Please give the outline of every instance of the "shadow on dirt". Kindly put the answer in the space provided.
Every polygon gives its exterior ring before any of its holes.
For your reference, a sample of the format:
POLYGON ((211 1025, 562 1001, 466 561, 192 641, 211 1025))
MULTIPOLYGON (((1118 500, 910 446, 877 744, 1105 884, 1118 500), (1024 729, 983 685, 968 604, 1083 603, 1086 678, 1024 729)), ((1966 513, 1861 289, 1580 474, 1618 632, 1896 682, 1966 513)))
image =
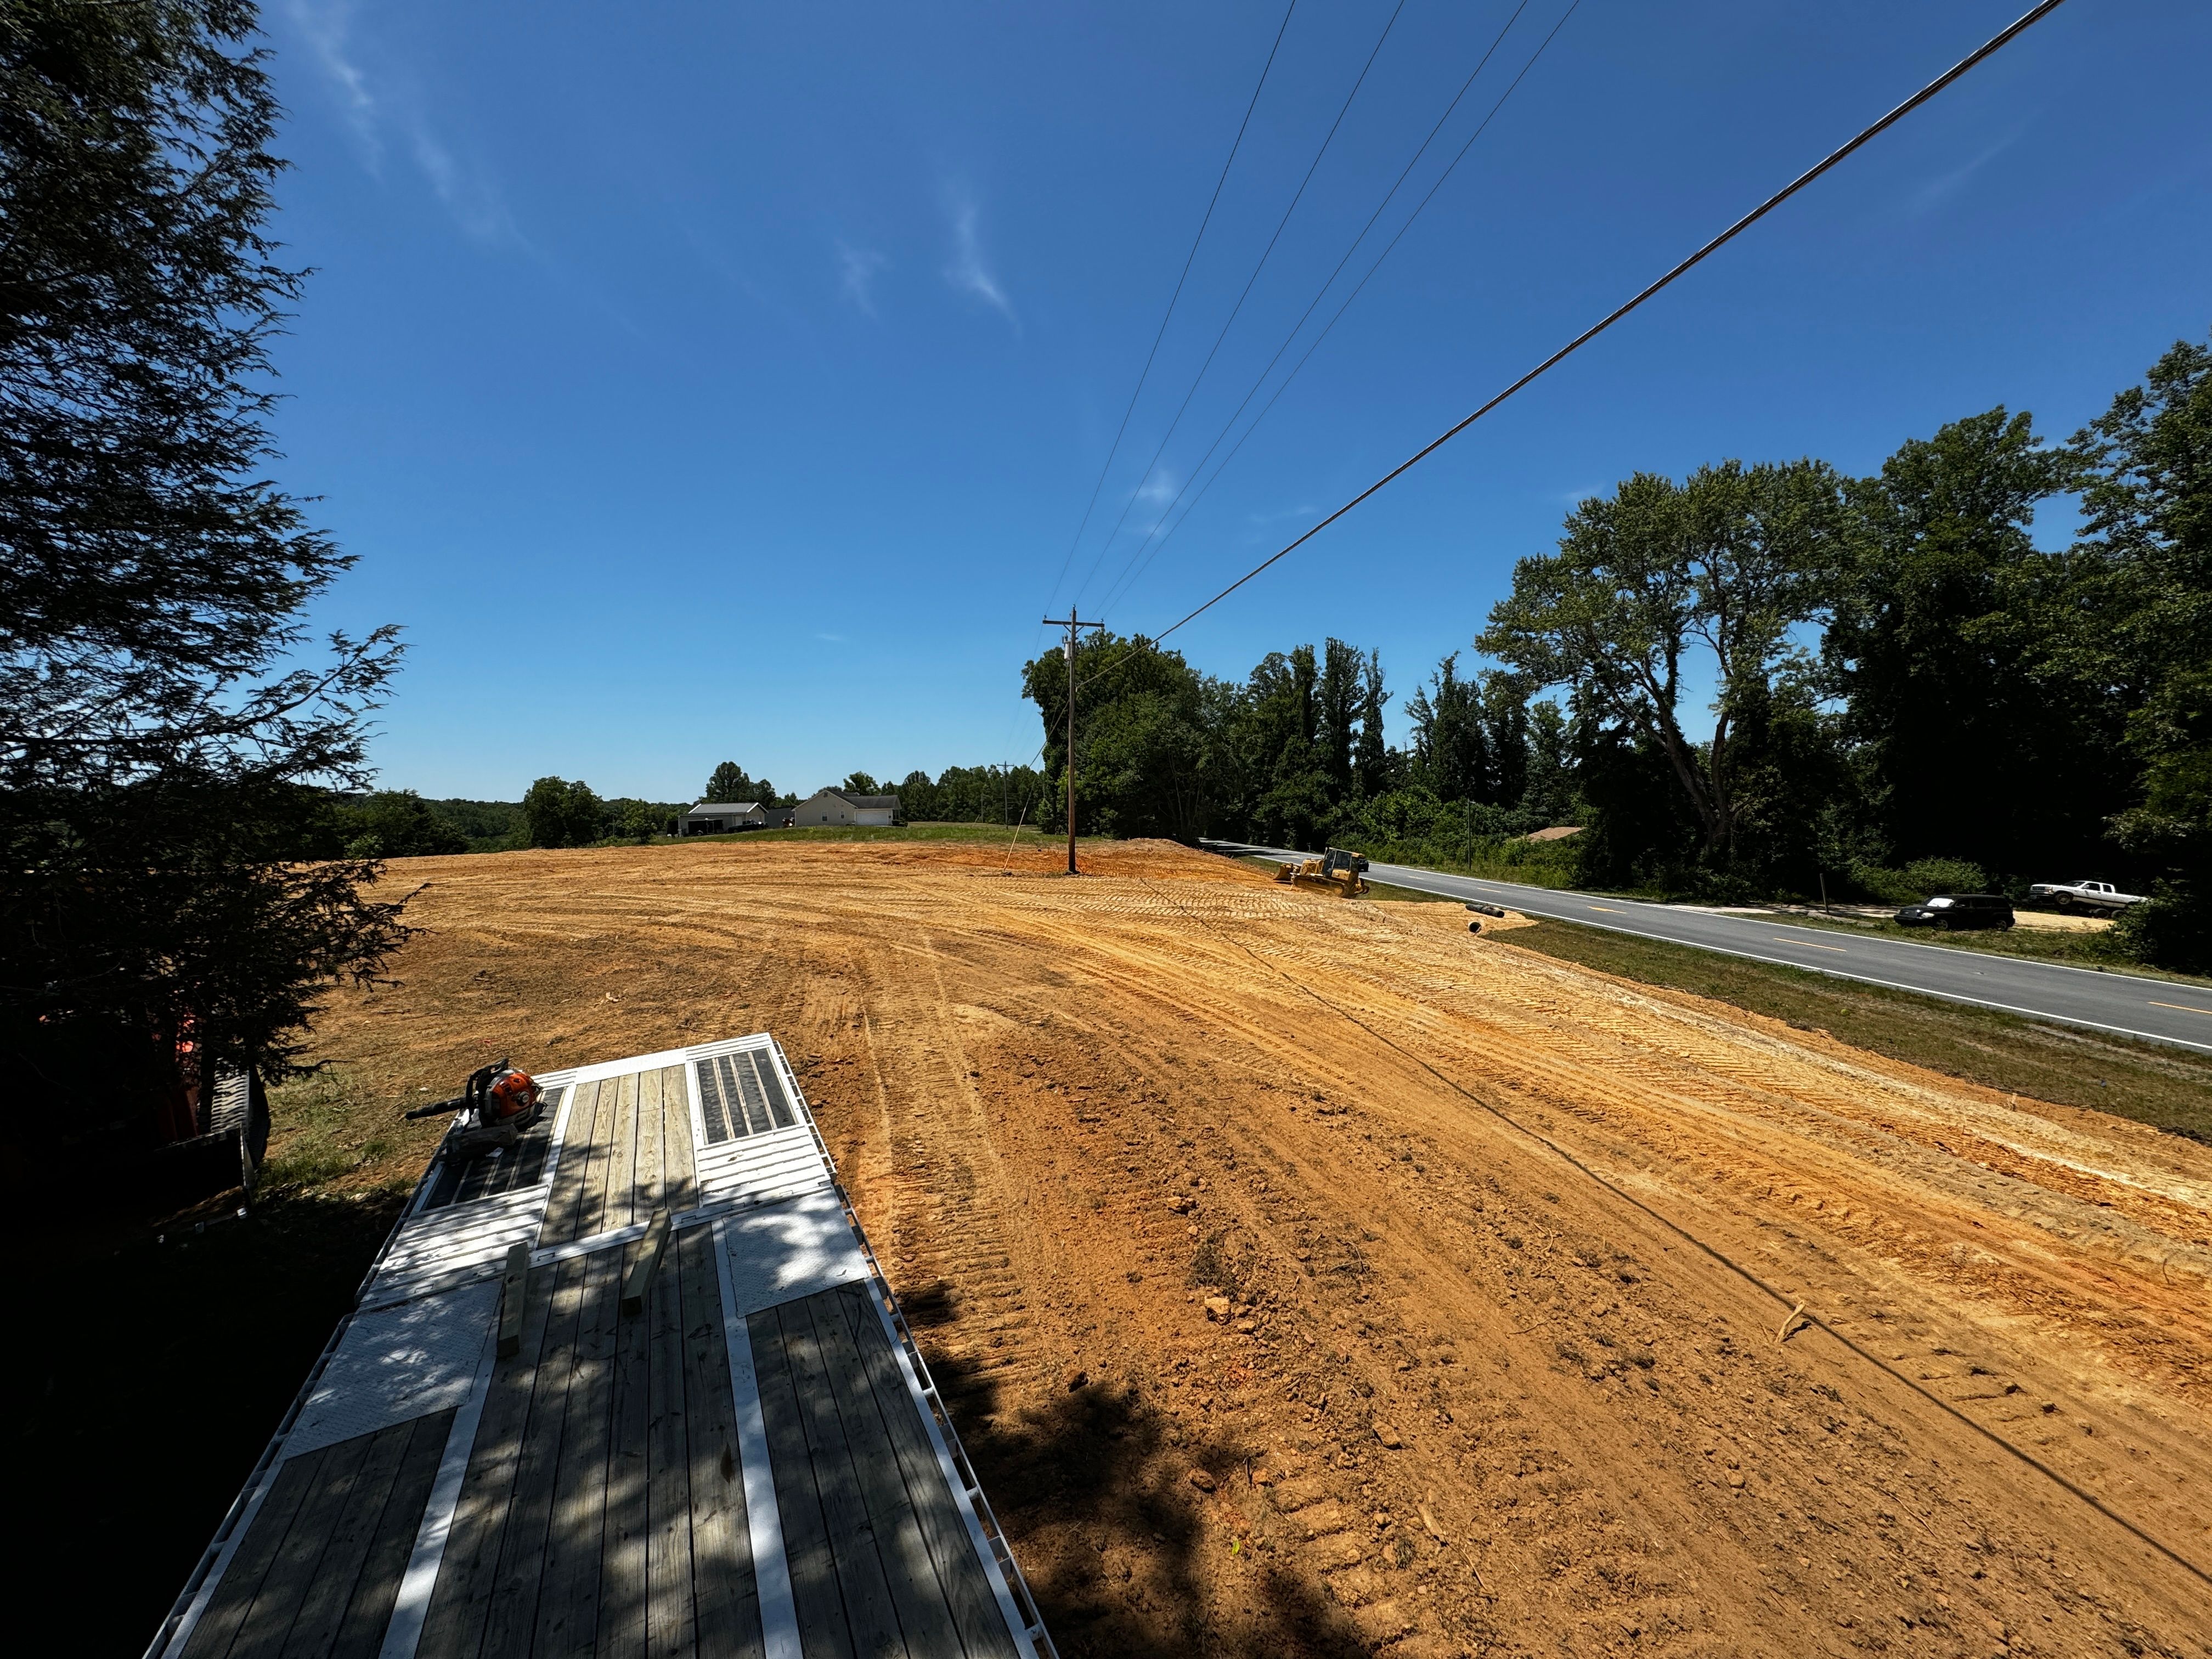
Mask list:
POLYGON ((37 1282, 9 1367, 0 1368, 0 1407, 7 1422, 9 1471, 25 1523, 0 1581, 6 1606, 67 1607, 66 1651, 131 1659, 142 1654, 353 1297, 405 1200, 404 1193, 376 1192, 362 1198, 276 1197, 245 1218, 219 1206, 116 1235, 134 1241, 94 1255, 16 1261, 37 1282))
MULTIPOLYGON (((969 1362, 927 1351, 926 1357, 986 1492, 1012 1540, 1052 1638, 1066 1659, 1167 1659, 1201 1654, 1232 1659, 1352 1659, 1375 1650, 1342 1610, 1289 1567, 1269 1538, 1264 1493, 1246 1485, 1251 1451, 1225 1434, 1176 1447, 1173 1419, 1152 1408, 1134 1389, 1085 1382, 1042 1407, 996 1417, 1000 1389, 969 1362), (1200 1492, 1188 1479, 1191 1469, 1206 1470, 1217 1491, 1200 1492)), ((922 1334, 932 1291, 900 1297, 911 1324, 922 1334)))

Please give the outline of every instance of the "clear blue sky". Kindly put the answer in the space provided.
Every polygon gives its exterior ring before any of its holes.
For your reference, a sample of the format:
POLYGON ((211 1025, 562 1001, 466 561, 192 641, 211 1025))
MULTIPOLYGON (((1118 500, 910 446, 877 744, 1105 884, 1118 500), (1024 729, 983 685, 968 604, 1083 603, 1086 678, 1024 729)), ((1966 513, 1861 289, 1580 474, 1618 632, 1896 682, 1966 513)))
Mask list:
MULTIPOLYGON (((273 0, 266 17, 288 119, 280 236, 316 274, 280 355, 282 478, 361 561, 319 620, 404 624, 411 652, 375 749, 387 785, 508 799, 543 773, 585 778, 603 793, 688 799, 724 757, 802 793, 847 773, 1025 759, 1038 740, 1018 673, 1134 490, 1132 526, 1156 517, 1513 9, 1510 1, 1409 0, 1160 465, 1141 472, 1382 29, 1392 0, 1304 0, 1293 18, 1073 575, 1054 583, 1279 21, 1281 4, 449 6, 273 0)), ((2172 341, 2212 325, 2212 9, 2194 0, 2077 1, 1176 641, 1205 671, 1240 677, 1262 653, 1330 634, 1381 650, 1401 694, 1475 633, 1519 556, 1547 549, 1571 501, 1636 471, 1808 454, 1869 471, 1903 438, 2001 402, 2070 433, 2172 341)), ((1487 396, 2019 12, 2026 0, 1584 1, 1232 465, 1137 580, 1109 598, 1139 538, 1124 532, 1082 592, 1117 629, 1155 630, 1487 396)), ((1566 8, 1533 0, 1349 271, 1360 273, 1566 8)))

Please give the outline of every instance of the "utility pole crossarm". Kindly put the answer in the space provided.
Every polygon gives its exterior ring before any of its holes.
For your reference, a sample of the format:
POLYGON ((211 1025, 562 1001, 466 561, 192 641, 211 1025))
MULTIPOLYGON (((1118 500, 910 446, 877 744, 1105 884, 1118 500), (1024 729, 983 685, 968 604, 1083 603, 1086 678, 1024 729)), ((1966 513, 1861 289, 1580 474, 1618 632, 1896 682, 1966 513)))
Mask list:
POLYGON ((1041 620, 1044 625, 1066 628, 1067 638, 1065 650, 1067 680, 1065 769, 1066 787, 1067 872, 1071 877, 1079 873, 1077 861, 1075 805, 1075 665, 1078 635, 1079 629, 1103 627, 1103 622, 1082 622, 1074 605, 1066 619, 1048 617, 1041 620))

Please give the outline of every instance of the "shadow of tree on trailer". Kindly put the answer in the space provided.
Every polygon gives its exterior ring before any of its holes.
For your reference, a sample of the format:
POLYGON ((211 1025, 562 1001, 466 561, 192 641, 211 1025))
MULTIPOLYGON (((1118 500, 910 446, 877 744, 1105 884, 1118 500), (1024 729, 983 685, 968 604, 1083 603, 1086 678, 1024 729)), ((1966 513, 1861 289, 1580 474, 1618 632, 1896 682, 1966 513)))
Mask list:
POLYGON ((1040 1407, 1001 1413, 1000 1385, 973 1360, 930 1351, 929 1331, 951 1320, 957 1292, 942 1281, 902 1293, 900 1299, 986 1494, 1012 1540, 1039 1540, 1018 1552, 1048 1631, 1065 1659, 1170 1659, 1195 1654, 1273 1659, 1352 1659, 1375 1648, 1340 1607, 1278 1559, 1270 1530, 1284 1531, 1280 1518, 1264 1516, 1256 1524, 1229 1500, 1261 1449, 1243 1445, 1224 1428, 1177 1447, 1175 1419, 1146 1402, 1139 1389, 1085 1382, 1040 1407), (1205 1571, 1200 1556, 1209 1550, 1227 1557, 1233 1542, 1243 1559, 1225 1571, 1205 1571), (1198 1491, 1187 1479, 1191 1469, 1205 1469, 1217 1482, 1219 1496, 1198 1491), (1218 1615, 1207 1610, 1210 1596, 1225 1601, 1218 1615))
POLYGON ((93 1659, 138 1659, 355 1295, 406 1199, 404 1192, 383 1188, 356 1197, 280 1196, 243 1219, 220 1209, 202 1233, 191 1231, 197 1210, 172 1223, 162 1243, 150 1226, 122 1248, 43 1261, 38 1344, 0 1372, 0 1406, 9 1426, 8 1463, 16 1492, 37 1495, 38 1520, 6 1553, 1 1593, 11 1606, 67 1606, 67 1652, 93 1659))

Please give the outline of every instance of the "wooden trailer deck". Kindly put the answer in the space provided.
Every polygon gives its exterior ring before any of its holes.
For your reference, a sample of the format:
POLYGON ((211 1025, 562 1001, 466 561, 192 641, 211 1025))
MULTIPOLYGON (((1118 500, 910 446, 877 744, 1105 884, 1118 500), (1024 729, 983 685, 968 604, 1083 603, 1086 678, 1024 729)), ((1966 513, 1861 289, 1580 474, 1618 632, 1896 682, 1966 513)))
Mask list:
POLYGON ((148 1659, 486 1659, 521 1655, 1044 1656, 1054 1652, 778 1047, 759 1036, 545 1075, 548 1120, 515 1150, 488 1161, 434 1162, 331 1345, 152 1646, 148 1659))

